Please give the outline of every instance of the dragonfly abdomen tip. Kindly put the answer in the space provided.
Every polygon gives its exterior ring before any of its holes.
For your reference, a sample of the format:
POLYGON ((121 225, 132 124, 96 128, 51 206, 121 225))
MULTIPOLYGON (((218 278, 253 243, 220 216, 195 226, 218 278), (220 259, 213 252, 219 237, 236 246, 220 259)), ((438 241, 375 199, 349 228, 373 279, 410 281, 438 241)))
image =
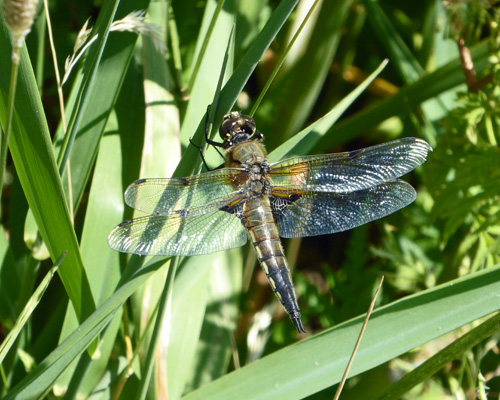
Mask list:
POLYGON ((296 311, 291 313, 290 312, 290 317, 293 323, 297 329, 298 333, 306 333, 306 331, 301 320, 300 312, 296 311))

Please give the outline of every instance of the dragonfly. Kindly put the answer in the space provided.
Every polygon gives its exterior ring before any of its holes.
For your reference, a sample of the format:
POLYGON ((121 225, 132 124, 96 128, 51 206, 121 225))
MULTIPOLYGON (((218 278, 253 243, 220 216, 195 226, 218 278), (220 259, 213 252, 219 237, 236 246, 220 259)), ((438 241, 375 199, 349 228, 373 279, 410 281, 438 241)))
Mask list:
POLYGON ((297 298, 280 237, 287 238, 305 237, 330 234, 347 230, 386 216, 412 203, 416 197, 416 191, 411 185, 398 178, 424 163, 431 147, 426 141, 416 138, 405 138, 349 152, 295 157, 269 164, 263 141, 264 135, 256 130, 255 120, 235 111, 224 116, 219 131, 222 142, 213 141, 207 138, 208 143, 225 151, 225 167, 188 177, 138 179, 127 188, 124 195, 126 204, 149 215, 122 222, 111 231, 108 239, 109 247, 120 252, 142 255, 183 256, 202 255, 243 246, 250 240, 271 287, 299 333, 305 333, 297 298))

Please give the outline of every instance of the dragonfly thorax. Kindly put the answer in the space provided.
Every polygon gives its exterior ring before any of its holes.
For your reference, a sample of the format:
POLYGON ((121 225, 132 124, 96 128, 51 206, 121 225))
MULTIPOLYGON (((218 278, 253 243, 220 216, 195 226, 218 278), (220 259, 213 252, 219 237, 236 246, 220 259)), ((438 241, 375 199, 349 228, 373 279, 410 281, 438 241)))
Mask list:
POLYGON ((270 186, 269 175, 268 177, 269 166, 266 160, 259 160, 259 162, 250 163, 244 167, 246 167, 247 175, 247 179, 245 183, 245 187, 244 191, 249 195, 254 195, 258 196, 268 194, 270 186))

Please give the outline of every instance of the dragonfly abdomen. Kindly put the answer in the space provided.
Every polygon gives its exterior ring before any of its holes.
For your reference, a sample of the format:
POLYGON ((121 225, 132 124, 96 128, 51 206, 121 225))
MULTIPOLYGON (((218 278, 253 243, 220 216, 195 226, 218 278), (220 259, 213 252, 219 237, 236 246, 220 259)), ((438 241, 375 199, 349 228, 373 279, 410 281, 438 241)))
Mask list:
POLYGON ((300 311, 297 302, 293 283, 286 260, 281 242, 279 238, 268 197, 264 196, 263 197, 247 201, 245 205, 245 224, 248 229, 250 237, 257 253, 257 257, 275 294, 289 315, 293 322, 299 332, 305 332, 300 316, 300 311))

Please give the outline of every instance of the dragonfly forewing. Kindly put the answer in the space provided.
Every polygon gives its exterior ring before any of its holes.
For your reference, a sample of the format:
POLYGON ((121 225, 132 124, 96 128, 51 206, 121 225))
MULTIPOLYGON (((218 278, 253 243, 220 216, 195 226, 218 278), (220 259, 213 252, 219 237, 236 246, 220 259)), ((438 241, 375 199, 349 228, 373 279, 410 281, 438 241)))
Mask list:
POLYGON ((424 162, 428 153, 432 149, 425 141, 415 138, 407 138, 349 152, 291 158, 271 165, 269 174, 277 190, 302 190, 306 192, 316 191, 321 192, 348 193, 379 185, 384 182, 396 179, 409 172, 424 162))
POLYGON ((194 210, 201 207, 221 207, 238 193, 232 182, 240 178, 242 171, 235 169, 226 168, 198 175, 184 178, 176 178, 140 179, 130 184, 124 195, 126 204, 145 213, 154 213, 162 215, 169 215, 175 210, 189 209, 194 210))

